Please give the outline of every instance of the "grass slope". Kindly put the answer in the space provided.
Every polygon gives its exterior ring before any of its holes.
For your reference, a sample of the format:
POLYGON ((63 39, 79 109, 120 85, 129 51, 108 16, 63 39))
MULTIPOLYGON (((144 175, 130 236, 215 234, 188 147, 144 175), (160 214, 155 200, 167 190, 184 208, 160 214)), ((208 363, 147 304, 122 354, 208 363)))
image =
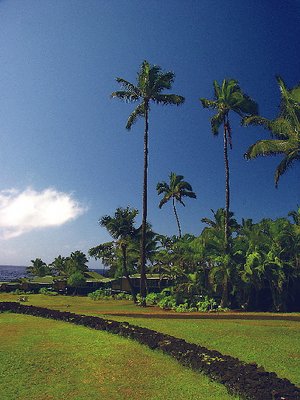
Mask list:
MULTIPOLYGON (((94 315, 109 315, 108 318, 143 326, 179 337, 191 342, 196 343, 211 349, 215 349, 224 354, 231 355, 247 362, 255 362, 270 371, 275 371, 281 378, 287 378, 297 385, 300 386, 300 343, 299 339, 300 329, 300 322, 281 320, 247 320, 243 319, 237 320, 178 319, 158 318, 133 318, 126 316, 119 317, 108 314, 120 312, 129 313, 145 312, 150 315, 154 313, 160 313, 167 317, 170 313, 150 307, 143 310, 126 301, 93 301, 86 297, 72 297, 58 296, 54 297, 39 295, 29 295, 28 304, 78 313, 94 315)), ((16 301, 17 296, 10 294, 0 294, 0 301, 16 301)), ((263 315, 272 316, 270 312, 263 315)))
POLYGON ((0 382, 1 400, 95 400, 100 398, 112 400, 139 400, 143 398, 153 400, 180 399, 185 400, 200 399, 214 399, 227 400, 235 398, 228 395, 224 387, 211 382, 205 377, 181 366, 174 360, 158 352, 153 351, 132 341, 114 335, 60 322, 22 315, 5 313, 0 315, 0 382))

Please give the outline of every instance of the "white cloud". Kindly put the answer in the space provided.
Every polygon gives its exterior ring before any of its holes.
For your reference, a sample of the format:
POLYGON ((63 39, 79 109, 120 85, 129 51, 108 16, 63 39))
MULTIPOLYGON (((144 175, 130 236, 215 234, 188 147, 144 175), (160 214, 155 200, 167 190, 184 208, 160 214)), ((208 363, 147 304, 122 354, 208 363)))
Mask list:
POLYGON ((36 229, 58 226, 62 225, 67 222, 76 218, 80 215, 84 213, 87 209, 78 203, 70 194, 59 192, 52 188, 48 188, 40 192, 28 188, 22 192, 14 189, 0 191, 0 238, 5 239, 13 238, 36 229))

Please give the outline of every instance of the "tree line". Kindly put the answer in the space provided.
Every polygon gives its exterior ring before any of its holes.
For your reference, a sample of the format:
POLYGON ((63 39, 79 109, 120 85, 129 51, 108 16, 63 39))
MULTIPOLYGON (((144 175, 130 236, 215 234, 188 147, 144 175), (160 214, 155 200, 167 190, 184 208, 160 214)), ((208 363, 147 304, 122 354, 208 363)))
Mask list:
MULTIPOLYGON (((184 97, 176 94, 164 93, 171 89, 176 75, 171 71, 165 72, 158 66, 145 61, 141 65, 137 75, 137 81, 132 83, 120 77, 115 79, 122 89, 112 93, 110 97, 137 104, 127 120, 126 129, 130 130, 139 118, 144 119, 143 162, 142 222, 140 227, 135 227, 135 219, 138 214, 136 209, 119 207, 112 216, 107 215, 100 218, 99 224, 108 230, 113 240, 89 249, 90 256, 101 260, 104 265, 110 267, 111 276, 125 276, 131 288, 133 299, 137 302, 137 295, 134 291, 130 276, 134 272, 140 272, 140 304, 146 306, 147 283, 146 272, 155 271, 161 276, 168 276, 174 282, 174 294, 179 302, 181 296, 191 304, 193 296, 209 295, 219 297, 222 308, 231 304, 245 308, 261 306, 263 302, 258 298, 265 288, 269 291, 273 310, 285 309, 295 280, 299 279, 299 244, 300 234, 299 229, 300 209, 290 213, 293 222, 286 218, 268 219, 255 223, 250 219, 244 219, 238 223, 230 209, 230 169, 227 149, 232 149, 232 128, 229 116, 234 113, 240 117, 242 126, 252 125, 261 127, 270 131, 271 139, 260 140, 250 146, 244 155, 246 159, 253 159, 259 156, 283 155, 283 157, 276 169, 274 179, 276 188, 282 175, 300 159, 300 85, 289 90, 281 77, 276 77, 280 92, 280 105, 277 117, 272 120, 260 116, 257 103, 242 90, 236 79, 225 79, 220 83, 213 81, 213 99, 199 98, 202 106, 215 112, 210 119, 212 134, 217 136, 222 128, 225 177, 225 207, 212 212, 214 217, 201 219, 206 225, 199 237, 188 234, 183 235, 177 208, 178 203, 185 207, 184 198, 196 199, 196 195, 190 183, 184 180, 184 176, 171 172, 169 176, 169 182, 157 182, 157 195, 162 196, 159 204, 160 208, 171 201, 178 229, 178 236, 169 237, 153 232, 147 216, 148 208, 148 171, 149 115, 152 104, 173 105, 179 106, 184 103, 184 97)), ((84 266, 87 260, 82 252, 74 252, 67 258, 57 258, 52 266, 70 278, 73 275, 82 273, 81 267, 75 268, 77 258, 82 260, 77 264, 84 266)))
MULTIPOLYGON (((202 106, 215 111, 211 119, 211 127, 213 135, 218 135, 219 129, 223 127, 223 146, 225 170, 225 199, 223 231, 224 239, 222 250, 219 256, 223 258, 224 265, 230 264, 232 258, 230 244, 231 239, 230 224, 230 172, 228 156, 228 147, 232 148, 232 130, 229 117, 231 113, 235 113, 241 118, 242 126, 255 125, 265 127, 271 134, 272 138, 268 140, 260 140, 252 145, 245 153, 245 159, 252 159, 258 156, 284 155, 275 172, 275 185, 278 186, 279 179, 300 157, 300 85, 288 90, 282 78, 278 76, 277 80, 281 94, 279 114, 273 121, 258 115, 258 104, 241 89, 237 80, 233 79, 224 79, 220 85, 217 81, 213 82, 214 95, 213 99, 200 98, 202 106)), ((174 105, 178 106, 184 103, 184 97, 176 94, 166 94, 165 90, 170 90, 176 76, 172 71, 164 72, 159 66, 150 64, 145 60, 138 71, 136 84, 119 77, 115 79, 121 85, 121 90, 113 92, 111 96, 127 102, 139 103, 130 115, 125 128, 130 130, 139 117, 144 119, 144 140, 143 157, 144 161, 143 172, 142 217, 140 249, 140 266, 141 282, 140 293, 143 305, 145 305, 146 289, 146 246, 147 224, 148 159, 149 121, 150 104, 174 105)), ((160 204, 161 207, 169 198, 165 196, 171 187, 162 182, 157 188, 159 194, 166 193, 160 204)), ((173 201, 173 207, 179 231, 179 238, 181 235, 181 231, 175 205, 175 199, 181 202, 182 198, 169 194, 173 201)), ((222 296, 222 303, 227 303, 225 291, 222 296)), ((186 189, 193 198, 191 186, 186 189)), ((224 288, 228 278, 224 275, 224 288)), ((170 180, 175 179, 171 173, 170 180)))

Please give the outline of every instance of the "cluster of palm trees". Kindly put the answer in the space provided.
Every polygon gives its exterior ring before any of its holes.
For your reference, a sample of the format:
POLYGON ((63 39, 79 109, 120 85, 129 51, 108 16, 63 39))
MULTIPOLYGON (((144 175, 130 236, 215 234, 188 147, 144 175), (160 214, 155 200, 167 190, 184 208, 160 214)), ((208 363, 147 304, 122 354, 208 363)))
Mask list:
MULTIPOLYGON (((221 307, 233 306, 238 308, 283 311, 291 308, 300 286, 300 209, 289 212, 292 222, 288 218, 266 219, 254 224, 251 219, 243 219, 239 224, 231 211, 228 217, 228 237, 225 241, 224 229, 226 218, 225 210, 221 208, 213 212, 212 218, 203 218, 202 221, 206 226, 198 237, 186 233, 183 237, 175 236, 169 237, 152 232, 151 225, 147 224, 146 245, 146 272, 157 273, 161 279, 168 278, 172 284, 174 294, 179 303, 186 302, 191 306, 202 296, 209 296, 220 300, 221 307)), ((115 215, 102 217, 99 222, 111 235, 113 240, 90 249, 89 255, 97 259, 110 268, 110 274, 115 277, 126 276, 135 302, 137 297, 130 279, 131 275, 139 272, 139 252, 141 228, 135 226, 135 219, 138 214, 137 210, 128 208, 117 208, 115 215)))
POLYGON ((47 265, 42 259, 38 258, 31 260, 31 265, 27 267, 26 272, 31 275, 39 277, 43 277, 47 275, 59 276, 67 279, 71 286, 76 286, 76 283, 85 282, 83 272, 88 271, 88 265, 87 267, 88 260, 85 254, 81 251, 78 250, 73 252, 67 257, 63 257, 60 255, 55 258, 53 262, 47 265))
MULTIPOLYGON (((200 98, 203 107, 216 110, 216 114, 211 119, 211 125, 213 134, 217 135, 220 127, 223 126, 223 132, 225 172, 225 198, 224 221, 224 240, 222 252, 218 255, 223 258, 223 264, 230 263, 230 231, 229 227, 230 217, 230 172, 228 158, 228 146, 232 147, 232 134, 229 116, 230 112, 236 113, 241 117, 243 125, 261 125, 268 129, 275 138, 268 140, 260 140, 248 149, 244 157, 250 159, 259 156, 282 154, 284 157, 275 172, 275 183, 277 187, 280 176, 300 158, 300 85, 291 90, 287 88, 282 79, 278 77, 277 79, 281 93, 281 104, 279 116, 273 120, 268 120, 257 115, 259 110, 256 102, 243 92, 237 80, 225 78, 221 84, 214 80, 214 96, 212 100, 200 98)), ((121 90, 113 92, 111 96, 127 102, 138 102, 137 106, 130 115, 125 128, 131 130, 133 125, 140 117, 144 119, 144 155, 142 207, 142 223, 140 231, 140 265, 141 283, 140 292, 142 300, 142 305, 145 305, 146 289, 146 261, 147 211, 148 171, 149 112, 151 103, 167 105, 180 105, 184 103, 184 97, 174 94, 167 94, 163 91, 171 89, 175 76, 173 72, 163 72, 160 67, 144 61, 141 66, 137 76, 137 82, 134 84, 122 78, 115 79, 121 86, 121 90)), ((157 185, 158 194, 165 194, 160 203, 161 208, 171 197, 180 237, 182 235, 175 203, 177 201, 183 204, 182 197, 186 196, 192 198, 196 197, 190 185, 183 181, 183 176, 170 173, 170 185, 163 181, 157 185)), ((225 293, 222 297, 225 303, 225 293)), ((224 288, 226 282, 224 277, 224 288)))

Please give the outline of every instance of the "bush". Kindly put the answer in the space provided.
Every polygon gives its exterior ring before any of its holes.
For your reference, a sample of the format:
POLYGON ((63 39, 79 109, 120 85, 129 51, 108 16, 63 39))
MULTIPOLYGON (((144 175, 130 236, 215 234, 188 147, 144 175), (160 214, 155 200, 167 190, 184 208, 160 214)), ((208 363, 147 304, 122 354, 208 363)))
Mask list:
POLYGON ((119 292, 121 293, 114 294, 113 297, 114 299, 119 300, 132 300, 132 295, 129 294, 124 292, 119 292))
POLYGON ((162 293, 150 293, 146 296, 146 300, 147 304, 153 305, 157 305, 159 302, 164 296, 164 294, 162 293))
POLYGON ((196 303, 199 312, 206 312, 214 310, 217 308, 217 304, 215 300, 216 299, 211 298, 207 295, 203 297, 203 299, 196 303))
POLYGON ((170 296, 163 297, 158 303, 158 305, 160 308, 167 309, 173 309, 177 307, 176 301, 174 297, 170 295, 170 296))
POLYGON ((103 299, 106 299, 111 298, 111 293, 110 289, 97 289, 97 290, 88 294, 88 297, 95 301, 103 299))
POLYGON ((16 291, 10 292, 14 295, 19 295, 28 294, 32 294, 35 292, 31 291, 26 291, 19 289, 14 290, 16 291))

